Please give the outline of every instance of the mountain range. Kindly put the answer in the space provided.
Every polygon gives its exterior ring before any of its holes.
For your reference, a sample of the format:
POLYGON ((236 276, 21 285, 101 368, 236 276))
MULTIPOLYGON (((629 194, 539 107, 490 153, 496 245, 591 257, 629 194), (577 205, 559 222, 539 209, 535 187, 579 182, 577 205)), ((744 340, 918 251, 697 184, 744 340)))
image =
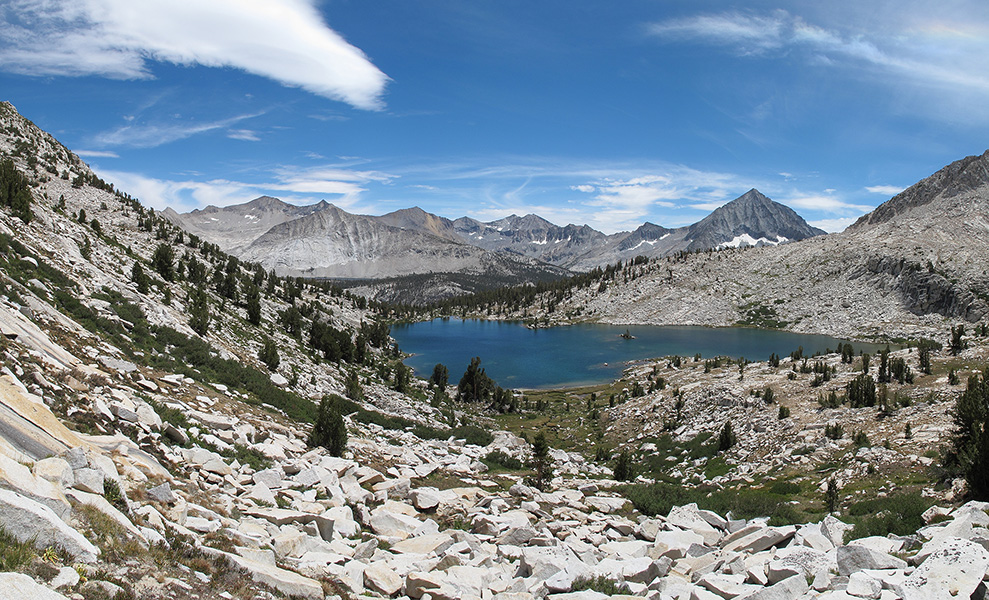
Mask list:
POLYGON ((475 291, 494 283, 528 283, 561 277, 572 271, 584 271, 640 256, 651 258, 680 252, 744 246, 774 245, 824 234, 787 207, 752 189, 691 226, 670 229, 647 222, 633 231, 607 235, 586 225, 558 226, 536 215, 512 216, 486 223, 465 216, 452 221, 414 207, 379 216, 355 215, 326 202, 300 207, 266 196, 244 204, 220 208, 212 206, 182 214, 166 208, 165 218, 244 260, 257 262, 283 275, 362 280, 392 279, 410 276, 430 276, 432 290, 422 293, 418 299, 433 299, 464 291, 475 291), (449 285, 455 277, 472 276, 478 285, 449 285))
MULTIPOLYGON (((977 323, 989 317, 989 276, 985 267, 989 245, 989 151, 957 160, 903 191, 854 223, 844 231, 771 247, 726 250, 709 254, 690 253, 643 265, 625 279, 606 286, 589 286, 566 296, 544 320, 550 324, 577 320, 625 324, 636 323, 715 326, 744 325, 778 327, 797 331, 874 339, 917 339, 950 322, 977 323)), ((528 318, 524 311, 488 307, 488 311, 503 318, 528 318)), ((532 302, 545 302, 551 294, 532 302)))

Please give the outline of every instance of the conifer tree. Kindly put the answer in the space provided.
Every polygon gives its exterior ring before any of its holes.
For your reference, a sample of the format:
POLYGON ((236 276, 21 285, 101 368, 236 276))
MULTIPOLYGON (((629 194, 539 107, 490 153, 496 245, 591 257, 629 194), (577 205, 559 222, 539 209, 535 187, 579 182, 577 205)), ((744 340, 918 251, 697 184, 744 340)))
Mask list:
POLYGON ((969 377, 966 389, 958 399, 954 413, 955 430, 950 451, 946 457, 945 466, 949 472, 961 474, 967 482, 970 494, 975 500, 989 500, 989 367, 980 375, 973 375, 969 377))
POLYGON ((247 318, 248 322, 254 325, 258 325, 261 323, 262 313, 260 298, 260 290, 256 285, 252 285, 248 289, 246 294, 247 298, 247 318))
POLYGON ((486 402, 489 398, 493 390, 494 382, 486 374, 485 370, 480 367, 481 359, 478 357, 473 357, 468 367, 458 385, 457 396, 457 401, 468 402, 486 402))
POLYGON ((280 358, 277 346, 271 339, 266 337, 264 340, 262 348, 259 353, 259 360, 267 366, 272 371, 276 371, 280 363, 280 358))
POLYGON ((174 281, 175 275, 174 264, 174 251, 171 245, 167 242, 162 242, 157 247, 153 255, 151 265, 154 270, 167 282, 174 281))
POLYGON ((143 294, 147 294, 149 291, 149 283, 147 274, 145 273, 140 261, 135 261, 132 268, 131 277, 131 281, 136 284, 138 293, 143 294))
POLYGON ((441 388, 445 387, 449 380, 449 370, 444 364, 439 363, 434 366, 433 374, 430 379, 431 383, 441 388))
POLYGON ((544 432, 540 431, 533 439, 530 466, 535 472, 533 476, 528 480, 532 485, 541 491, 545 491, 549 488, 553 475, 554 468, 552 459, 549 454, 549 448, 544 432))
POLYGON ((623 449, 618 456, 613 473, 615 480, 620 481, 629 481, 633 479, 634 475, 634 468, 631 455, 627 449, 623 449))
POLYGON ((726 421, 719 435, 718 444, 718 449, 720 453, 728 450, 736 444, 737 438, 733 431, 730 421, 726 421))
POLYGON ((324 447, 333 456, 341 457, 347 445, 347 431, 340 407, 342 399, 334 395, 327 395, 322 398, 319 405, 316 419, 307 443, 311 447, 324 447))
POLYGON ((211 319, 208 297, 205 291, 201 289, 197 289, 190 294, 189 303, 189 325, 199 336, 204 336, 208 332, 211 319))

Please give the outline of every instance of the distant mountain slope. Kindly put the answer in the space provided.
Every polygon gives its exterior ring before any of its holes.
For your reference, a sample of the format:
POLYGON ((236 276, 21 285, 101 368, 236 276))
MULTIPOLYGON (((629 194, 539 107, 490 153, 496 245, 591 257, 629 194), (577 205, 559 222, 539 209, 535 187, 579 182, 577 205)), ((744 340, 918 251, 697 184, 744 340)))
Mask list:
POLYGON ((427 231, 384 224, 380 218, 352 214, 330 205, 324 209, 294 220, 276 225, 240 252, 241 259, 259 262, 279 273, 312 277, 353 278, 383 278, 437 272, 483 274, 488 273, 493 276, 515 276, 524 282, 533 271, 545 275, 562 276, 566 271, 549 265, 541 265, 535 260, 495 254, 465 243, 444 238, 427 231))
POLYGON ((426 212, 418 207, 399 210, 374 218, 380 223, 402 229, 418 230, 432 234, 443 239, 461 242, 463 241, 456 231, 454 223, 448 219, 426 212))
POLYGON ((560 227, 536 215, 531 214, 520 217, 514 214, 502 219, 485 223, 466 217, 459 218, 453 222, 457 232, 466 242, 489 250, 506 251, 527 256, 560 266, 566 266, 574 257, 579 256, 605 243, 607 239, 606 235, 588 226, 569 225, 560 227))
POLYGON ((330 206, 326 201, 308 206, 296 206, 269 196, 263 196, 244 204, 224 207, 209 206, 186 213, 180 214, 168 207, 164 210, 163 215, 177 225, 218 245, 222 250, 236 254, 274 226, 318 212, 330 206))

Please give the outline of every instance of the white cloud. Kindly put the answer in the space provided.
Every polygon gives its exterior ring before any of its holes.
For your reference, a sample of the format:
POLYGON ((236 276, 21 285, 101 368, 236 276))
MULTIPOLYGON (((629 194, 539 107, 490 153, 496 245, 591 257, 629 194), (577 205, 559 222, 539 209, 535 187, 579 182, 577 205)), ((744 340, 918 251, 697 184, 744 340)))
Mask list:
POLYGON ((719 206, 735 197, 745 186, 737 176, 723 173, 699 171, 675 164, 664 169, 660 173, 639 174, 620 178, 603 178, 591 183, 570 187, 576 191, 594 194, 593 199, 582 203, 589 214, 590 224, 609 233, 620 230, 633 229, 659 212, 668 212, 684 208, 684 203, 688 203, 691 207, 708 205, 719 206))
POLYGON ((5 11, 0 11, 0 68, 21 74, 41 76, 75 76, 94 75, 120 79, 152 78, 149 62, 157 61, 186 66, 227 67, 241 70, 363 109, 380 109, 388 77, 372 64, 366 55, 327 26, 312 0, 73 0, 8 0, 5 11))
POLYGON ((173 180, 154 178, 138 173, 108 170, 99 170, 99 175, 138 199, 144 204, 159 210, 169 207, 182 212, 211 205, 224 206, 243 203, 262 195, 275 195, 289 203, 310 204, 324 199, 348 210, 370 210, 370 206, 362 204, 367 182, 387 183, 392 177, 378 172, 354 171, 331 166, 309 169, 283 168, 275 171, 269 181, 247 182, 224 179, 198 180, 191 179, 173 180))
POLYGON ((860 205, 848 203, 832 195, 797 195, 782 202, 792 207, 815 211, 822 211, 834 214, 841 213, 855 212, 861 214, 870 211, 873 207, 866 205, 860 205))
POLYGON ((857 217, 844 217, 842 218, 836 218, 810 221, 809 224, 830 233, 834 233, 842 231, 857 220, 857 217))
POLYGON ((709 212, 715 210, 731 200, 727 200, 723 201, 694 203, 690 204, 690 208, 709 212))
POLYGON ((79 156, 85 158, 119 158, 118 154, 111 151, 89 150, 74 150, 74 153, 79 156))
POLYGON ((879 185, 875 186, 868 186, 864 189, 871 193, 893 196, 903 191, 904 187, 889 185, 879 185))
POLYGON ((110 146, 125 146, 142 148, 155 147, 194 136, 203 133, 227 128, 239 122, 259 116, 258 113, 237 116, 217 121, 208 122, 136 125, 128 124, 113 130, 95 135, 95 142, 101 145, 110 146))
POLYGON ((260 141, 261 139, 255 131, 244 129, 232 129, 227 132, 227 137, 233 139, 244 141, 260 141))

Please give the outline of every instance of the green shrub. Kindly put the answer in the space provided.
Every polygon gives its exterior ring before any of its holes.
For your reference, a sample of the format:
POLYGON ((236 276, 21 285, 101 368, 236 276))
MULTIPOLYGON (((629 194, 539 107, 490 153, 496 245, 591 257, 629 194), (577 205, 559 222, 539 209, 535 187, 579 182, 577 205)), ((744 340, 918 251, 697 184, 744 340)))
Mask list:
POLYGON ((493 450, 480 460, 492 470, 497 470, 501 469, 513 471, 518 471, 523 470, 525 466, 522 461, 500 450, 493 450))
POLYGON ((675 484, 659 482, 659 483, 622 486, 619 490, 641 513, 648 515, 667 515, 673 506, 680 506, 695 502, 700 508, 710 510, 722 515, 730 511, 738 518, 747 519, 762 516, 770 517, 772 525, 779 525, 797 523, 804 520, 785 496, 768 491, 755 489, 741 490, 724 489, 709 493, 675 484))
POLYGON ((923 497, 919 492, 914 492, 856 502, 849 507, 848 514, 856 524, 847 539, 856 539, 869 536, 906 535, 912 534, 925 525, 921 515, 933 504, 933 500, 923 497))
POLYGON ((785 481, 776 481, 770 488, 770 493, 776 494, 782 496, 789 496, 801 493, 801 486, 797 483, 785 481))
POLYGON ((32 560, 35 555, 33 544, 29 541, 21 542, 1 527, 0 528, 0 571, 8 572, 20 570, 32 560))
POLYGON ((825 426, 825 430, 824 432, 826 437, 833 440, 837 440, 842 438, 844 434, 844 428, 839 424, 834 423, 830 423, 825 426))
POLYGON ((234 444, 233 450, 221 453, 226 457, 232 459, 236 459, 239 463, 248 465, 256 471, 267 469, 272 466, 272 460, 260 451, 254 448, 241 444, 234 444))
POLYGON ((854 446, 858 448, 870 446, 870 442, 867 435, 864 431, 856 431, 853 437, 853 442, 854 446))
POLYGON ((579 577, 575 579, 572 585, 572 591, 576 592, 586 590, 592 590, 609 596, 624 595, 630 594, 630 590, 627 584, 618 582, 603 575, 599 575, 595 577, 579 577))
POLYGON ((618 481, 631 481, 634 477, 634 468, 631 455, 627 449, 623 449, 619 454, 613 472, 614 479, 618 481))

